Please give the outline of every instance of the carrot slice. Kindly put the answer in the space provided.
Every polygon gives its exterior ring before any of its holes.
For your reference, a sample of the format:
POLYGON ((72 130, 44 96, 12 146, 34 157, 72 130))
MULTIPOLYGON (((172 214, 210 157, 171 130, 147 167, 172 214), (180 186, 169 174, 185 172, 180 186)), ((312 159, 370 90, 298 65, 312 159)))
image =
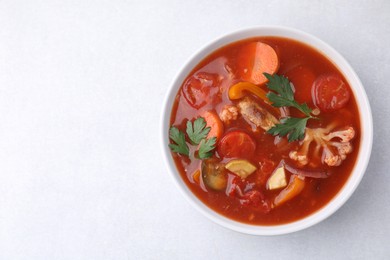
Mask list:
POLYGON ((205 119, 207 127, 209 127, 211 128, 207 138, 215 137, 219 140, 222 135, 224 130, 224 128, 223 124, 219 117, 215 112, 211 111, 207 111, 203 114, 203 118, 205 119))
POLYGON ((279 193, 276 197, 274 201, 274 206, 276 207, 292 199, 298 195, 303 189, 305 185, 305 182, 303 178, 299 177, 296 175, 291 175, 290 180, 288 186, 279 193))
POLYGON ((248 81, 254 84, 259 85, 267 82, 266 77, 262 74, 265 73, 273 74, 278 70, 279 66, 279 60, 277 55, 274 49, 270 45, 260 42, 253 42, 243 46, 239 51, 238 56, 238 67, 240 75, 243 80, 248 81))
POLYGON ((229 99, 233 100, 238 99, 239 99, 245 96, 245 91, 251 92, 252 93, 257 96, 263 100, 268 104, 272 104, 271 103, 267 97, 267 95, 266 97, 267 92, 258 86, 252 83, 248 82, 240 82, 230 87, 228 93, 229 99))

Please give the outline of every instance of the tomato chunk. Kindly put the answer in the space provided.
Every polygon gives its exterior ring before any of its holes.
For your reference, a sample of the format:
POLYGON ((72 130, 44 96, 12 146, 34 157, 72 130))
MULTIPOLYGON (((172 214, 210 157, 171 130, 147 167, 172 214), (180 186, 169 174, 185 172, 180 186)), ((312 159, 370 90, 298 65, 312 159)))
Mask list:
POLYGON ((350 92, 346 84, 339 76, 332 74, 328 75, 323 75, 317 78, 313 85, 312 90, 312 96, 314 104, 322 110, 326 112, 338 110, 339 109, 345 107, 350 98, 350 92))
POLYGON ((288 78, 293 84, 295 89, 294 97, 299 103, 310 102, 311 102, 312 99, 311 94, 311 89, 313 84, 316 79, 316 77, 312 70, 312 69, 307 66, 303 65, 294 68, 285 73, 285 74, 288 78))
POLYGON ((219 92, 219 79, 217 74, 215 74, 204 72, 199 72, 193 76, 187 79, 187 80, 184 84, 182 89, 183 95, 187 102, 194 108, 198 109, 211 102, 219 92))
POLYGON ((252 207, 254 210, 259 211, 263 213, 268 213, 271 209, 269 202, 265 199, 263 194, 256 190, 252 190, 247 192, 246 192, 240 200, 241 205, 246 206, 252 207))
POLYGON ((260 185, 261 186, 265 186, 269 177, 270 177, 275 168, 275 162, 274 162, 271 160, 264 158, 266 159, 261 159, 259 162, 260 168, 257 172, 256 179, 256 184, 260 185))
POLYGON ((231 158, 235 157, 246 158, 250 158, 254 153, 256 149, 256 143, 252 137, 248 134, 242 131, 237 130, 237 131, 228 132, 228 133, 224 135, 218 144, 217 149, 219 156, 224 157, 231 158))
POLYGON ((228 181, 226 191, 226 195, 230 197, 234 197, 238 198, 242 196, 243 196, 243 194, 242 190, 244 189, 244 185, 242 179, 239 177, 233 174, 229 174, 228 177, 228 181))
POLYGON ((227 188, 226 191, 226 195, 233 198, 237 198, 241 205, 244 206, 249 207, 258 212, 267 213, 271 210, 270 203, 260 191, 253 189, 255 185, 254 183, 250 183, 246 181, 235 175, 230 174, 228 180, 227 188))

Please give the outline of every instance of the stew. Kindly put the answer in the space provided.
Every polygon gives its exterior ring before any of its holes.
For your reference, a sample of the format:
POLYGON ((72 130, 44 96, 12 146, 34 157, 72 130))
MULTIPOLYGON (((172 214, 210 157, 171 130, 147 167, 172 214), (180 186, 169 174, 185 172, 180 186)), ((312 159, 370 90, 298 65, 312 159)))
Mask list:
POLYGON ((359 111, 352 91, 345 78, 332 62, 316 50, 302 43, 287 38, 271 37, 258 37, 235 42, 218 49, 203 59, 186 78, 177 94, 172 110, 169 133, 172 155, 181 177, 192 192, 206 205, 222 215, 237 221, 257 225, 276 225, 296 221, 315 212, 328 203, 344 185, 352 172, 360 145, 360 130, 359 111))

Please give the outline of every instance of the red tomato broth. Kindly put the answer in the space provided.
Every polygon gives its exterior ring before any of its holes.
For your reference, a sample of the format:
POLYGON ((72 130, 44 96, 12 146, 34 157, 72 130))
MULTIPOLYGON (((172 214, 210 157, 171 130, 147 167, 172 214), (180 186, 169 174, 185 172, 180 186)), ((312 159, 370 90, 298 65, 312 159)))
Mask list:
MULTIPOLYGON (((252 42, 260 41, 273 47, 278 54, 280 66, 276 74, 290 76, 296 92, 305 92, 297 95, 297 102, 306 102, 311 109, 315 108, 311 95, 311 81, 325 73, 331 73, 340 77, 346 84, 351 94, 349 102, 342 108, 336 111, 322 112, 319 116, 320 120, 309 120, 306 127, 324 127, 331 122, 336 122, 343 126, 353 126, 356 132, 355 138, 352 140, 353 150, 347 157, 340 166, 332 167, 325 165, 319 165, 317 169, 326 170, 331 173, 330 177, 323 179, 306 178, 304 190, 296 197, 280 206, 272 209, 267 213, 259 212, 250 207, 241 205, 238 199, 226 195, 225 191, 214 191, 206 187, 201 180, 200 185, 194 182, 192 175, 199 169, 200 161, 196 160, 191 161, 184 156, 172 153, 178 171, 189 189, 207 206, 224 216, 240 222, 257 225, 279 225, 299 220, 317 211, 331 201, 347 181, 354 167, 359 150, 360 140, 360 126, 359 111, 354 97, 348 83, 332 62, 314 49, 302 43, 290 39, 275 37, 258 37, 235 42, 218 49, 202 60, 188 75, 176 97, 172 110, 170 123, 185 132, 185 123, 200 116, 206 111, 213 110, 218 114, 225 105, 237 104, 229 99, 227 94, 229 87, 242 80, 236 71, 237 67, 236 60, 237 52, 242 45, 252 42), (214 101, 199 108, 191 107, 183 96, 182 89, 186 81, 192 76, 200 72, 205 72, 219 75, 220 84, 217 98, 208 99, 214 101), (304 71, 305 76, 302 80, 299 76, 299 71, 304 71), (298 83, 294 85, 294 79, 298 83)), ((275 144, 275 137, 260 129, 253 132, 253 127, 240 116, 224 126, 224 134, 237 130, 245 130, 256 142, 256 149, 253 155, 246 158, 257 167, 257 171, 251 175, 247 177, 246 181, 255 184, 256 189, 263 193, 266 199, 271 202, 279 193, 283 189, 273 190, 266 190, 264 183, 272 172, 261 172, 262 165, 273 163, 273 170, 282 159, 294 166, 299 166, 289 158, 288 153, 299 146, 299 142, 285 143, 278 148, 275 144)), ((291 115, 301 117, 301 113, 291 108, 291 115)), ((287 183, 291 174, 286 170, 287 183)), ((303 168, 311 170, 310 165, 303 168)), ((221 158, 222 162, 227 159, 221 158)))

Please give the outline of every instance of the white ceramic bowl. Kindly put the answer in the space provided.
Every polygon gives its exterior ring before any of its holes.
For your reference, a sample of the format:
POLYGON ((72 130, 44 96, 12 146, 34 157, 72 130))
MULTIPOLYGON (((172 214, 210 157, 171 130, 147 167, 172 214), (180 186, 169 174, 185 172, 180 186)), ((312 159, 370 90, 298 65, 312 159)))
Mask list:
POLYGON ((170 87, 165 100, 161 118, 161 135, 162 139, 161 142, 165 161, 168 167, 169 172, 179 189, 193 206, 210 219, 219 224, 227 228, 244 233, 256 235, 274 235, 290 233, 307 228, 327 218, 341 207, 349 198, 355 190, 360 182, 364 174, 369 161, 372 147, 373 131, 372 115, 369 103, 364 89, 357 75, 347 61, 335 50, 326 43, 311 35, 294 29, 283 27, 271 27, 267 26, 240 30, 226 35, 213 41, 202 48, 182 67, 170 87), (332 200, 322 208, 314 213, 300 220, 283 225, 267 226, 251 225, 238 222, 225 217, 215 212, 198 199, 189 189, 184 182, 178 172, 175 165, 168 146, 169 140, 168 132, 172 106, 176 95, 182 83, 186 77, 195 66, 210 53, 223 46, 239 40, 258 36, 276 36, 290 38, 304 43, 314 48, 330 59, 347 79, 357 101, 361 118, 361 142, 360 149, 353 172, 344 186, 332 200))

